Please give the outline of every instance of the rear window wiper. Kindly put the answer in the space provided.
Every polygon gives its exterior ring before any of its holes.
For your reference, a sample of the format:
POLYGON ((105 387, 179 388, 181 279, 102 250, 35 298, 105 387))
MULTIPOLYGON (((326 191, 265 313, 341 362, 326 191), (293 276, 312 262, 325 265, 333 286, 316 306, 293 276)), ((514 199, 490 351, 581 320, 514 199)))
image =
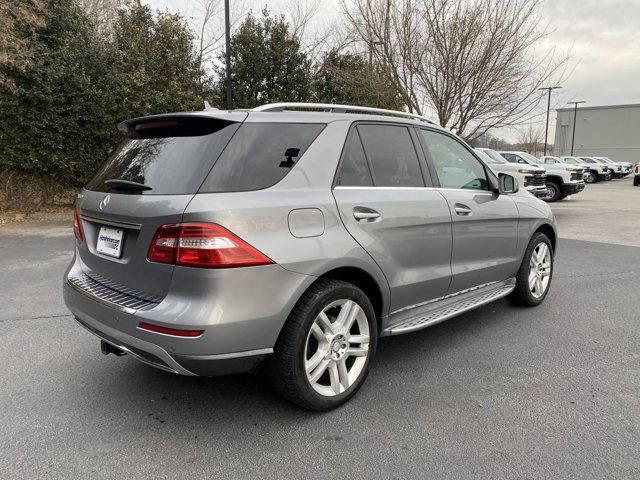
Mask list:
POLYGON ((120 179, 110 179, 103 182, 107 187, 112 190, 138 191, 145 191, 152 190, 152 187, 138 182, 131 181, 120 179))

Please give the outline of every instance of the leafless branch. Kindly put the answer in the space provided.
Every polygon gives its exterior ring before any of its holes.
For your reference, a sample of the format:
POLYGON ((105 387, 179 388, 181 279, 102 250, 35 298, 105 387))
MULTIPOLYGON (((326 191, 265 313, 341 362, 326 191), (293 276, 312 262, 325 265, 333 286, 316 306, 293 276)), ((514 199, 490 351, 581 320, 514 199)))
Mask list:
POLYGON ((344 14, 358 40, 369 52, 370 58, 383 67, 387 76, 400 93, 407 108, 418 113, 434 112, 440 124, 471 140, 492 129, 525 123, 537 114, 541 96, 537 89, 545 83, 562 78, 566 73, 569 55, 552 50, 542 56, 536 55, 535 47, 549 34, 539 15, 540 0, 341 0, 344 14))

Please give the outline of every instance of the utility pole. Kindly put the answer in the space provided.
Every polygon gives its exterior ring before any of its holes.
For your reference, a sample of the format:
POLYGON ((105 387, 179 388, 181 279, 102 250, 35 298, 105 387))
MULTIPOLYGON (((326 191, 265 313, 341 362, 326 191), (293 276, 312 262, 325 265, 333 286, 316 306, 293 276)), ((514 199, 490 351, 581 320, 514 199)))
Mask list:
POLYGON ((548 129, 549 123, 550 106, 551 92, 553 90, 563 88, 560 86, 554 86, 552 87, 544 87, 537 89, 540 90, 547 90, 548 92, 548 102, 546 118, 545 138, 544 143, 544 154, 542 155, 546 156, 547 150, 548 129))
POLYGON ((227 110, 233 110, 232 93, 231 64, 230 34, 230 15, 229 0, 225 0, 225 40, 226 46, 225 50, 226 64, 226 106, 227 110))
POLYGON ((573 129, 571 147, 571 154, 569 155, 573 156, 574 152, 574 148, 575 132, 576 128, 577 110, 577 105, 582 103, 586 103, 586 101, 569 101, 571 102, 567 102, 567 104, 573 104, 574 106, 574 110, 573 129))

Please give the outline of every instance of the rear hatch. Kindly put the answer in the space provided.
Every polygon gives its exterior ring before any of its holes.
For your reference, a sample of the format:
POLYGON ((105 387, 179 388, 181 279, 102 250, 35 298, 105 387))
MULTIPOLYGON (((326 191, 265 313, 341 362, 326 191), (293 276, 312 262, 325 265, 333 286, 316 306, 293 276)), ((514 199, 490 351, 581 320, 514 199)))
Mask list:
POLYGON ((181 222, 183 213, 225 147, 247 115, 243 112, 224 112, 212 115, 208 113, 183 114, 146 117, 123 122, 118 128, 126 132, 126 138, 84 189, 77 203, 83 231, 83 242, 78 248, 84 272, 93 278, 120 291, 129 291, 163 297, 168 292, 174 267, 170 265, 147 261, 147 253, 156 231, 161 225, 181 222))

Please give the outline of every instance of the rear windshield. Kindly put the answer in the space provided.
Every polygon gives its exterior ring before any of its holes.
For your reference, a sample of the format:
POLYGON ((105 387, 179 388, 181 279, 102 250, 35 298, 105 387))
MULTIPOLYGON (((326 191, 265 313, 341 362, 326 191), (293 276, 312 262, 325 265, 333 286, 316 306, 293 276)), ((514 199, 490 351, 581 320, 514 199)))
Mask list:
POLYGON ((211 171, 200 190, 201 193, 214 192, 234 192, 264 189, 274 185, 286 176, 324 128, 326 124, 292 123, 244 123, 229 143, 211 171))
POLYGON ((165 194, 195 194, 215 161, 240 125, 215 119, 191 118, 186 117, 178 120, 152 121, 138 125, 117 148, 86 187, 89 190, 102 192, 113 191, 113 186, 108 186, 104 183, 109 180, 122 180, 139 183, 149 188, 139 190, 129 189, 117 193, 126 193, 152 195, 165 194))

